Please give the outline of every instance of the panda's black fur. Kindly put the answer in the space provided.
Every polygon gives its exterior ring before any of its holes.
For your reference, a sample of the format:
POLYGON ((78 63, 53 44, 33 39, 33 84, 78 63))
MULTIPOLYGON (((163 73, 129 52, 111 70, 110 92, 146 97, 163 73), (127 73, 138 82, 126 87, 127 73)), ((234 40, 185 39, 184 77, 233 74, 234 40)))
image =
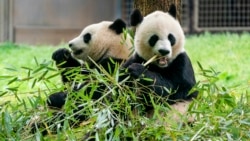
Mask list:
MULTIPOLYGON (((140 84, 145 86, 155 93, 155 94, 164 98, 165 97, 169 104, 173 104, 179 101, 190 101, 197 96, 197 91, 190 92, 191 90, 196 84, 196 82, 193 68, 190 60, 182 45, 183 43, 177 40, 184 40, 184 35, 181 30, 179 24, 175 21, 176 17, 176 8, 172 4, 168 13, 158 12, 159 11, 149 14, 150 19, 144 19, 139 10, 134 11, 131 16, 131 25, 136 27, 134 45, 135 43, 135 53, 128 61, 124 63, 123 67, 126 68, 129 74, 133 80, 138 80, 140 84), (162 56, 169 59, 165 59, 168 64, 161 66, 162 64, 155 62, 149 64, 146 66, 142 65, 147 62, 154 55, 162 56), (156 48, 155 46, 158 40, 168 40, 170 48, 168 48, 161 46, 157 50, 153 50, 156 48), (162 26, 165 27, 169 19, 169 23, 168 28, 170 29, 157 28, 162 26), (144 26, 150 29, 144 29, 140 27, 143 22, 144 26), (164 18, 158 18, 166 15, 167 19, 164 17, 166 21, 160 21, 164 18), (153 81, 150 81, 144 78, 149 78, 153 81), (138 28, 141 33, 137 33, 138 28), (149 30, 146 32, 141 32, 145 30, 149 30), (152 55, 145 56, 150 53, 152 55), (151 25, 147 25, 148 22, 151 25), (179 31, 175 31, 176 28, 179 31), (167 55, 171 52, 171 55, 167 55), (142 35, 137 35, 138 34, 144 34, 142 35), (167 31, 166 33, 163 31, 167 31), (157 20, 159 21, 152 21, 157 20)), ((150 94, 149 94, 146 89, 146 93, 143 93, 143 96, 147 101, 150 94)))

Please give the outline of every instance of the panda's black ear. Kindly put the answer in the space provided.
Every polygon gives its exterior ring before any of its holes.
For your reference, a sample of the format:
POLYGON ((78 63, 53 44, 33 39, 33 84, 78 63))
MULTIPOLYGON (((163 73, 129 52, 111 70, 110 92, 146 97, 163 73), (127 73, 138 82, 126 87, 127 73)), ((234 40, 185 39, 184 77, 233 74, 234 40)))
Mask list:
POLYGON ((176 18, 177 13, 176 8, 177 7, 173 4, 171 4, 169 9, 168 13, 175 18, 176 18))
POLYGON ((135 9, 132 13, 130 18, 130 22, 131 26, 136 26, 142 22, 143 21, 143 17, 141 13, 138 9, 135 9))
POLYGON ((122 20, 120 19, 116 19, 109 27, 112 31, 113 30, 118 34, 122 33, 124 31, 122 30, 126 28, 126 23, 122 20))

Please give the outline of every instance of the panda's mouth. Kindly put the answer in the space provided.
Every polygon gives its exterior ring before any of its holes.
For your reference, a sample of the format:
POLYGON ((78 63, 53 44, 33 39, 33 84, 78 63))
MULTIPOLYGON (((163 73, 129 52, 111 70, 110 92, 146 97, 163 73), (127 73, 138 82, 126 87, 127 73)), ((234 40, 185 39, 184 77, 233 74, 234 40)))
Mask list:
POLYGON ((156 61, 159 66, 166 66, 167 65, 169 61, 168 57, 162 56, 161 57, 157 57, 158 59, 156 61))
POLYGON ((82 53, 84 51, 81 49, 77 50, 72 50, 72 51, 74 55, 78 55, 82 53))

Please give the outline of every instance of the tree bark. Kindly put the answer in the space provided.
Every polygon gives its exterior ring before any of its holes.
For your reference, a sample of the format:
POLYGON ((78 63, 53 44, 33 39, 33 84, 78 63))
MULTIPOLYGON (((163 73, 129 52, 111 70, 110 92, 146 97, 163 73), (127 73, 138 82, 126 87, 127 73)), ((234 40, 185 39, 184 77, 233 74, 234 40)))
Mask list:
POLYGON ((177 18, 180 22, 181 16, 180 18, 181 10, 181 0, 134 0, 134 7, 135 9, 139 9, 141 12, 143 16, 145 16, 150 13, 156 10, 160 10, 166 12, 168 11, 169 7, 171 4, 175 4, 177 9, 177 18))

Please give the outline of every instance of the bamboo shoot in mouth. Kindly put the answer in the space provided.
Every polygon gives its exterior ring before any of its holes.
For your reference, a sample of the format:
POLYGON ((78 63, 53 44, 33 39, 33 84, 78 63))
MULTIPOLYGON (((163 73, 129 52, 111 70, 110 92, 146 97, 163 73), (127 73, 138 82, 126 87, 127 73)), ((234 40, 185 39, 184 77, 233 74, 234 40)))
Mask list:
POLYGON ((152 62, 156 60, 157 56, 158 55, 154 55, 154 56, 147 61, 147 62, 142 65, 145 66, 146 66, 152 62))

